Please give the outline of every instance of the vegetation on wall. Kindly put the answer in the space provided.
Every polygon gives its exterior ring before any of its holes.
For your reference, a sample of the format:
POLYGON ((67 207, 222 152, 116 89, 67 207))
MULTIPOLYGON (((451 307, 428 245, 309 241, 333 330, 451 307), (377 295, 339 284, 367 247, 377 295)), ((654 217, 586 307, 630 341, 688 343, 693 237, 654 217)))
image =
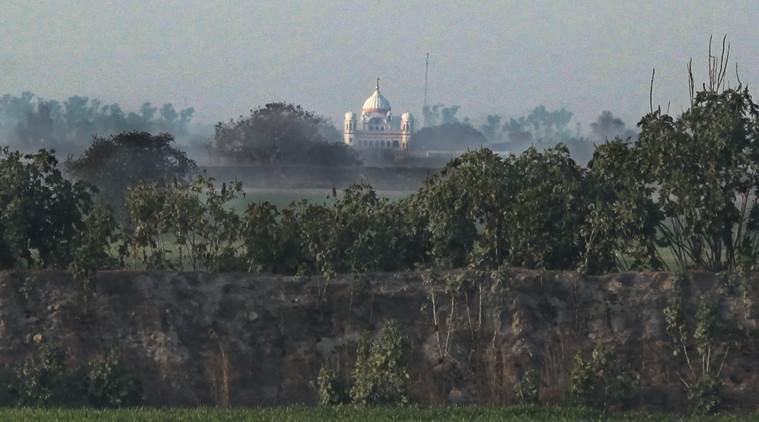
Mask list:
POLYGON ((407 402, 407 392, 410 380, 406 365, 406 340, 397 321, 390 320, 385 322, 379 332, 372 336, 367 333, 358 339, 355 355, 355 361, 349 382, 344 382, 335 371, 328 367, 322 367, 317 378, 320 405, 326 406, 350 403, 357 405, 376 405, 403 404, 407 402))
POLYGON ((98 408, 129 407, 140 405, 142 401, 142 384, 122 364, 116 351, 111 351, 100 359, 95 359, 81 367, 72 367, 68 364, 66 351, 59 345, 52 343, 43 343, 38 345, 36 354, 14 368, 9 387, 10 398, 19 406, 50 407, 80 407, 85 405, 98 408))

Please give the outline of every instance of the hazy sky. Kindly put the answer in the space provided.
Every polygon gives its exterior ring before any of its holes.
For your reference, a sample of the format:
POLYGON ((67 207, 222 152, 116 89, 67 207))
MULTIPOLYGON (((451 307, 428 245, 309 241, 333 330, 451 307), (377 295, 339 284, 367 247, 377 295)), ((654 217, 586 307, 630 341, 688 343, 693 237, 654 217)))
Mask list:
POLYGON ((252 108, 274 99, 295 102, 340 122, 345 111, 358 111, 378 75, 396 114, 408 110, 419 114, 423 97, 424 54, 431 53, 429 102, 462 105, 460 114, 477 118, 489 113, 519 115, 542 103, 551 108, 565 106, 585 125, 606 108, 633 124, 648 108, 648 91, 651 68, 656 67, 655 101, 676 111, 687 102, 686 62, 693 56, 699 80, 704 77, 708 36, 727 34, 743 81, 759 86, 759 1, 640 2, 636 1, 398 1, 215 1, 205 0, 171 1, 61 1, 3 0, 0 18, 0 91, 17 94, 26 89, 48 98, 63 99, 71 95, 88 95, 136 108, 143 101, 196 107, 198 120, 213 122, 244 114, 252 108))

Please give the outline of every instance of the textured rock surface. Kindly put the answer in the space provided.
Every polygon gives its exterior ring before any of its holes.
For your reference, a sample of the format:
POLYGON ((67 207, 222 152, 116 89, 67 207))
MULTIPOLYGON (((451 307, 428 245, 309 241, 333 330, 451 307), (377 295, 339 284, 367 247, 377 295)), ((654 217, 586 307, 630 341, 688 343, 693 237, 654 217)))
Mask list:
MULTIPOLYGON (((630 273, 588 278, 573 273, 514 271, 509 274, 507 286, 483 282, 481 307, 478 284, 456 296, 453 328, 447 329, 452 298, 439 290, 435 296, 440 331, 435 331, 429 288, 423 284, 421 273, 383 274, 339 277, 325 285, 321 279, 248 274, 100 272, 91 317, 83 316, 81 295, 67 274, 58 272, 0 272, 0 366, 13 365, 33 353, 40 341, 56 341, 65 345, 73 359, 86 359, 101 354, 117 344, 130 367, 139 372, 144 382, 147 405, 194 405, 219 403, 227 377, 231 405, 263 405, 317 402, 316 376, 325 362, 346 376, 352 365, 356 339, 365 331, 374 331, 390 318, 399 320, 410 343, 409 358, 413 399, 428 403, 509 403, 513 385, 527 368, 537 369, 541 379, 540 394, 545 401, 558 401, 567 389, 572 356, 578 351, 588 351, 596 341, 615 345, 618 358, 640 374, 641 405, 682 408, 685 402, 677 372, 684 370, 681 361, 673 357, 662 313, 674 282, 668 273, 630 273)), ((751 407, 759 387, 759 352, 754 341, 759 315, 748 291, 757 283, 755 277, 743 287, 721 287, 720 313, 743 334, 739 345, 731 348, 723 375, 729 407, 751 407)), ((705 273, 692 273, 688 296, 714 295, 718 277, 705 273)), ((463 278, 477 280, 477 276, 464 274, 463 278)))

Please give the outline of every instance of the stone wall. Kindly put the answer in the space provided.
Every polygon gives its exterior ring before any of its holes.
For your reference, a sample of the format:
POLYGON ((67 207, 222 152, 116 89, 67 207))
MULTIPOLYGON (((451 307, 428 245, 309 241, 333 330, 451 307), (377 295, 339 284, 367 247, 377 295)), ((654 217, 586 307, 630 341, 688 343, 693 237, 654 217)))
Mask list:
MULTIPOLYGON (((117 345, 130 367, 142 376, 147 405, 193 406, 218 404, 227 383, 231 405, 315 404, 317 400, 316 376, 325 363, 347 377, 353 363, 356 339, 365 331, 376 331, 387 319, 398 319, 408 339, 412 400, 424 403, 473 403, 506 404, 513 400, 512 385, 531 367, 541 375, 540 395, 545 402, 558 402, 566 395, 572 358, 577 351, 588 352, 596 341, 615 346, 617 358, 640 375, 641 406, 657 409, 682 409, 686 405, 678 374, 684 371, 682 360, 673 356, 662 312, 672 291, 673 277, 667 273, 625 273, 592 278, 570 273, 512 270, 496 283, 484 275, 457 273, 450 275, 470 282, 454 296, 436 287, 437 331, 433 321, 430 291, 422 273, 374 274, 340 277, 327 283, 320 279, 237 273, 100 272, 91 315, 83 312, 82 295, 68 275, 60 272, 0 272, 0 366, 11 366, 33 353, 39 340, 63 343, 74 359, 83 360, 99 355, 117 345)), ((733 408, 753 407, 759 384, 759 350, 754 342, 759 313, 751 294, 757 278, 739 283, 707 273, 691 273, 686 297, 719 296, 720 313, 734 327, 738 340, 730 349, 724 372, 726 406, 733 408)), ((695 299, 688 302, 689 315, 694 314, 695 299)))

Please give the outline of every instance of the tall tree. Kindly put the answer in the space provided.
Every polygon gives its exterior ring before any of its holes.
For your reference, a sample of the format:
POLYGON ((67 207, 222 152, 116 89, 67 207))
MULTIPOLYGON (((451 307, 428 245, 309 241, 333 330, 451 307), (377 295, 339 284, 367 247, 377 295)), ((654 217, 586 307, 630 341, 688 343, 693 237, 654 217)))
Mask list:
POLYGON ((268 164, 280 163, 332 165, 352 165, 358 163, 352 151, 342 144, 331 143, 325 134, 331 132, 324 127, 330 124, 323 118, 296 105, 284 103, 270 103, 251 112, 249 116, 216 125, 214 144, 214 150, 223 157, 240 162, 268 164))

